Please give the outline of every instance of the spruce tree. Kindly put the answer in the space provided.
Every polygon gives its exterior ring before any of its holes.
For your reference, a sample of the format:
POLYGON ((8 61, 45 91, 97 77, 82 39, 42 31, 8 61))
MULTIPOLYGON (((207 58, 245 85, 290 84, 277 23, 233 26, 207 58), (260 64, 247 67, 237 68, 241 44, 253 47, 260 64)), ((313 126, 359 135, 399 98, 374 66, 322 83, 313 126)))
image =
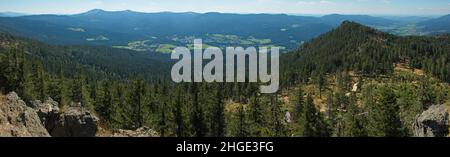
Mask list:
POLYGON ((203 109, 200 103, 199 102, 199 92, 197 88, 197 83, 192 83, 191 91, 192 95, 192 107, 193 109, 191 113, 191 122, 193 126, 195 136, 198 137, 204 137, 206 134, 206 126, 204 116, 203 109))
POLYGON ((349 137, 363 137, 367 136, 367 132, 365 128, 365 124, 364 121, 365 117, 365 113, 361 113, 359 108, 357 105, 356 99, 357 99, 354 93, 352 93, 350 99, 349 104, 347 108, 346 112, 344 116, 344 122, 345 124, 343 132, 344 136, 349 137))
POLYGON ((222 86, 223 85, 217 85, 217 88, 215 89, 216 95, 214 98, 215 100, 212 115, 213 118, 212 123, 212 133, 213 137, 223 137, 225 134, 225 129, 226 125, 225 120, 225 106, 223 101, 222 86))
POLYGON ((130 101, 132 116, 132 123, 133 123, 132 127, 136 129, 142 127, 144 124, 144 114, 143 109, 145 101, 146 90, 144 82, 142 79, 138 79, 133 82, 133 88, 131 93, 130 94, 130 101))
POLYGON ((246 111, 245 113, 244 105, 240 104, 237 111, 236 121, 237 119, 236 125, 237 125, 235 137, 248 137, 249 135, 249 131, 248 124, 246 116, 246 111))
POLYGON ((177 88, 177 95, 174 109, 173 110, 175 118, 175 123, 176 127, 174 132, 175 132, 177 137, 182 137, 186 136, 186 128, 184 119, 183 104, 183 97, 181 93, 182 92, 180 88, 177 88))

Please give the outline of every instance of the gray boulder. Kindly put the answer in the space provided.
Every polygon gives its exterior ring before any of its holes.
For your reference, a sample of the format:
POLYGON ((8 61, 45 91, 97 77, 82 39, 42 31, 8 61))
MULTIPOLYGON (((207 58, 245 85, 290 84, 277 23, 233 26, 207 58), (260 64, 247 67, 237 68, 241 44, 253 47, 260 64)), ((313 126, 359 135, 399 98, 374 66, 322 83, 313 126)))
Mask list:
POLYGON ((85 110, 83 106, 79 103, 73 103, 65 109, 64 113, 59 114, 56 118, 46 124, 47 128, 52 137, 95 137, 97 130, 97 124, 99 120, 96 116, 85 110))
POLYGON ((414 136, 417 137, 446 137, 449 133, 449 115, 444 106, 438 105, 434 105, 436 106, 432 106, 421 114, 417 116, 416 120, 413 126, 414 130, 414 136))
POLYGON ((16 93, 12 92, 4 96, 0 96, 0 136, 3 137, 49 137, 49 134, 41 122, 39 117, 35 111, 31 108, 27 106, 23 100, 22 101, 16 93))
POLYGON ((30 103, 30 107, 32 107, 37 113, 43 125, 48 129, 53 122, 57 120, 60 116, 60 111, 58 102, 57 102, 50 98, 49 98, 43 103, 39 100, 33 101, 30 103))

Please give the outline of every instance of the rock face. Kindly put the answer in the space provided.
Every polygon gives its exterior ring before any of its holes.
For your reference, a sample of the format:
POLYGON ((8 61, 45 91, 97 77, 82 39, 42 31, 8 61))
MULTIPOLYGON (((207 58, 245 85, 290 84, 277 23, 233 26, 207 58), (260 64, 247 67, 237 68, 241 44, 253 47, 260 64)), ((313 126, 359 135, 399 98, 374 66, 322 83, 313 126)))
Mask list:
MULTIPOLYGON (((68 107, 63 110, 59 108, 59 104, 50 98, 44 102, 38 101, 32 101, 27 105, 16 93, 12 92, 5 96, 0 95, 0 137, 51 137, 49 136, 58 137, 94 137, 97 132, 97 124, 99 119, 88 111, 84 109, 80 103, 73 103, 68 107)), ((139 131, 146 134, 148 131, 144 129, 139 131)))
POLYGON ((51 112, 45 117, 50 117, 46 120, 51 120, 46 122, 46 127, 51 136, 56 137, 93 137, 96 135, 97 129, 98 118, 89 112, 84 109, 80 103, 72 103, 69 107, 65 109, 64 113, 55 112, 51 112))
POLYGON ((449 131, 449 115, 445 108, 442 106, 434 105, 436 106, 432 106, 427 110, 418 116, 414 124, 414 136, 417 137, 445 137, 448 135, 449 131))
POLYGON ((39 117, 37 113, 31 108, 27 106, 23 100, 21 100, 17 94, 13 92, 11 92, 3 98, 0 102, 0 136, 3 137, 50 137, 47 131, 41 122, 39 117))
POLYGON ((159 137, 159 134, 155 131, 149 128, 145 127, 142 127, 135 130, 121 130, 121 129, 114 131, 112 137, 159 137))
POLYGON ((40 120, 47 130, 51 136, 56 137, 92 137, 96 135, 98 118, 93 115, 88 111, 85 111, 80 103, 73 103, 62 112, 59 108, 59 104, 50 98, 43 103, 40 101, 32 101, 30 107, 32 107, 39 116, 40 120))
POLYGON ((42 102, 38 100, 36 101, 32 101, 30 107, 34 109, 37 113, 42 123, 47 129, 53 127, 50 125, 53 125, 55 121, 57 121, 59 117, 60 113, 60 111, 58 103, 50 98, 43 103, 42 102))

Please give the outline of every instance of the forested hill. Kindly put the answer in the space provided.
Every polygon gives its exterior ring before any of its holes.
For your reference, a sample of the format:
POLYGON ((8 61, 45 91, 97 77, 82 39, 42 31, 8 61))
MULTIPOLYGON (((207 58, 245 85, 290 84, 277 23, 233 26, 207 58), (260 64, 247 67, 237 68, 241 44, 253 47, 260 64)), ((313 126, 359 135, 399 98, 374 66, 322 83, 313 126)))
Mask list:
POLYGON ((418 24, 419 26, 423 27, 422 29, 427 32, 448 32, 450 31, 450 14, 438 18, 425 21, 422 22, 418 24))
POLYGON ((134 76, 141 76, 146 78, 159 77, 168 73, 169 66, 169 58, 167 55, 155 53, 145 53, 122 49, 117 49, 105 46, 87 46, 83 45, 77 46, 70 46, 52 45, 29 39, 2 33, 0 36, 0 55, 3 55, 8 52, 12 51, 25 53, 29 61, 42 63, 42 64, 47 72, 51 74, 56 74, 63 70, 66 76, 72 76, 81 70, 87 73, 92 79, 106 78, 125 79, 134 76))
POLYGON ((287 54, 282 57, 283 74, 282 78, 286 79, 285 83, 307 80, 313 74, 335 73, 341 71, 353 71, 360 74, 374 76, 388 74, 392 73, 394 69, 394 63, 407 63, 411 68, 422 69, 444 81, 450 82, 450 36, 448 35, 421 37, 410 36, 406 37, 400 37, 378 31, 374 29, 353 22, 345 21, 341 26, 328 33, 322 35, 303 45, 295 52, 287 54))

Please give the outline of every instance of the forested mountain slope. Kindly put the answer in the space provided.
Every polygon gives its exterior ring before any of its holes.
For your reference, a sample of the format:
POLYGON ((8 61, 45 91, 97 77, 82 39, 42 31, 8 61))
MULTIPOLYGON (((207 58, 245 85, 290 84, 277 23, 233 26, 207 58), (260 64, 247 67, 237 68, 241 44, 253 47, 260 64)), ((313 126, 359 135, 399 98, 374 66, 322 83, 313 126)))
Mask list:
POLYGON ((450 14, 435 19, 431 19, 426 21, 424 21, 418 24, 418 25, 422 27, 423 31, 430 32, 435 32, 446 33, 450 32, 450 14))
POLYGON ((394 63, 404 62, 413 68, 422 69, 446 82, 450 82, 450 36, 446 35, 425 37, 427 36, 418 37, 414 36, 400 37, 381 32, 371 28, 355 23, 347 21, 337 28, 330 32, 320 36, 303 45, 295 52, 287 54, 281 58, 284 59, 282 66, 286 73, 285 79, 301 78, 306 79, 310 76, 313 71, 320 71, 323 73, 334 73, 340 71, 354 71, 359 74, 374 76, 392 73, 394 68, 394 63))
POLYGON ((68 46, 52 45, 29 39, 10 35, 11 34, 0 34, 0 50, 4 53, 8 51, 21 51, 25 53, 27 57, 33 60, 37 60, 44 63, 45 70, 53 74, 57 74, 62 68, 65 72, 65 75, 72 75, 82 70, 87 71, 93 78, 103 78, 108 77, 118 79, 128 78, 132 76, 142 76, 147 78, 158 77, 166 75, 170 65, 170 61, 168 56, 163 54, 147 53, 121 49, 117 49, 104 46, 68 46))

